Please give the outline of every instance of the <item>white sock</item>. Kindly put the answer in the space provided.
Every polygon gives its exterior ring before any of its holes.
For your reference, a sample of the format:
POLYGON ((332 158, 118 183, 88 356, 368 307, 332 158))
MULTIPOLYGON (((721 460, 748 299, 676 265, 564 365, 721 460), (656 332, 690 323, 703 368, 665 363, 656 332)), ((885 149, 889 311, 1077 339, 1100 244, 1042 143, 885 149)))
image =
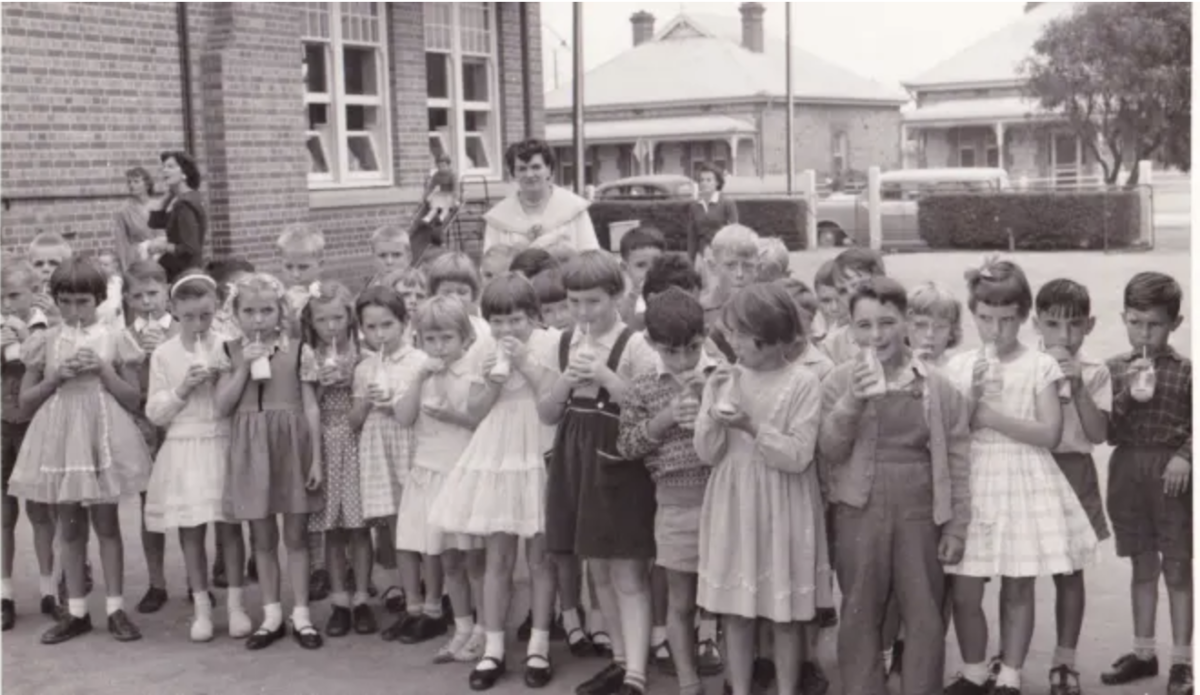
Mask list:
POLYGON ((712 618, 705 618, 700 621, 699 628, 699 641, 709 640, 715 643, 717 638, 717 621, 712 618))
POLYGON ((481 635, 486 636, 486 631, 484 627, 481 623, 476 623, 472 629, 472 637, 481 635))
POLYGON ((123 605, 124 601, 123 596, 110 597, 112 596, 106 598, 106 614, 112 616, 115 612, 123 610, 123 605))
POLYGON ((352 602, 355 607, 366 604, 369 598, 369 594, 365 591, 357 591, 353 594, 353 598, 352 602))
MULTIPOLYGON (((485 651, 484 656, 501 661, 504 659, 505 651, 505 643, 504 645, 505 633, 502 631, 493 632, 487 631, 486 636, 485 651)), ((492 670, 496 667, 493 662, 486 660, 482 660, 476 667, 477 670, 492 670)))
POLYGON ((962 675, 968 681, 977 685, 982 685, 988 681, 988 666, 986 662, 980 662, 975 664, 964 664, 962 668, 962 675))
POLYGON ((226 600, 228 613, 233 613, 244 612, 243 601, 243 587, 236 587, 230 586, 227 590, 227 595, 226 600))
POLYGON ((665 626, 656 626, 652 628, 650 644, 656 648, 664 644, 667 640, 667 631, 665 626))
POLYGON ((212 604, 207 591, 203 592, 193 592, 193 601, 195 617, 207 619, 211 620, 212 610, 212 604))
POLYGON ((455 625, 455 630, 456 634, 465 635, 470 634, 475 626, 472 618, 468 616, 469 617, 457 617, 454 619, 455 625))
POLYGON ((57 583, 53 574, 49 575, 39 577, 39 585, 40 595, 44 597, 47 596, 56 597, 57 593, 57 583))
POLYGON ((1019 690, 1021 683, 1020 671, 1002 663, 996 682, 997 688, 1009 687, 1019 690))
POLYGON ((350 606, 350 595, 346 592, 331 592, 330 599, 333 606, 347 608, 350 606))
POLYGON ((540 656, 544 657, 548 656, 550 644, 550 634, 548 630, 532 629, 528 645, 527 654, 540 656))
POLYGON ((0 599, 12 600, 13 596, 12 581, 9 577, 4 579, 0 579, 0 599))
POLYGON ((291 621, 294 629, 298 630, 307 627, 312 627, 312 623, 309 608, 306 606, 294 606, 291 616, 291 621))
POLYGON ((73 598, 69 598, 67 602, 69 614, 73 617, 78 618, 82 618, 88 615, 87 604, 87 600, 82 598, 78 599, 73 598))
POLYGON ((277 602, 263 605, 264 619, 261 627, 268 631, 273 631, 278 629, 282 623, 282 608, 281 604, 277 602))
POLYGON ((580 618, 579 608, 562 611, 561 615, 564 632, 569 635, 575 630, 582 629, 580 618))

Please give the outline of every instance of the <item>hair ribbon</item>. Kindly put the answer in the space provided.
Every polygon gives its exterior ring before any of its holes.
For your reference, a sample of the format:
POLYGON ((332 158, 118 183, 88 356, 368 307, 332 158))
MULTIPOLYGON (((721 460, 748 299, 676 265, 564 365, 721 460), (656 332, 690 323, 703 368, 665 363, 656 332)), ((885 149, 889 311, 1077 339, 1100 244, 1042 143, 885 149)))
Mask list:
POLYGON ((168 294, 171 299, 174 299, 177 292, 182 285, 192 281, 199 281, 210 286, 214 291, 217 287, 216 281, 208 275, 200 274, 192 274, 179 278, 171 287, 168 294))

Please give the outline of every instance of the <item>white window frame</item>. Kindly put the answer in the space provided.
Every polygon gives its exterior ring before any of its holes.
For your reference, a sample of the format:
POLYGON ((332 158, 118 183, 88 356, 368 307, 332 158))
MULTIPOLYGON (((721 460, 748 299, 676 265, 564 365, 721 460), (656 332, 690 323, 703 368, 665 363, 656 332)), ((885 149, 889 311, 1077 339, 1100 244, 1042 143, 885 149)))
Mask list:
POLYGON ((450 155, 459 174, 482 175, 496 179, 503 178, 503 153, 501 134, 502 105, 500 99, 499 48, 497 37, 500 7, 499 2, 476 3, 485 6, 489 16, 488 54, 465 51, 462 39, 463 24, 462 9, 472 3, 424 3, 426 38, 425 52, 448 56, 447 75, 448 98, 427 97, 427 109, 443 109, 448 112, 449 133, 430 130, 428 136, 430 140, 437 139, 450 155), (464 97, 462 70, 464 58, 482 58, 488 65, 487 87, 489 102, 466 101, 464 97), (465 126, 467 112, 487 113, 487 129, 482 137, 489 167, 472 167, 467 152, 468 135, 465 126), (435 9, 448 9, 450 18, 450 47, 430 45, 428 12, 435 9))
POLYGON ((848 133, 844 130, 839 129, 833 133, 831 151, 831 173, 835 175, 841 174, 849 171, 849 159, 850 153, 848 133))
POLYGON ((324 134, 316 130, 306 130, 306 146, 308 138, 315 136, 322 140, 326 159, 330 169, 328 173, 310 172, 308 178, 309 189, 329 189, 391 186, 394 181, 391 123, 387 2, 366 3, 376 7, 378 41, 359 41, 348 39, 342 33, 342 2, 328 2, 309 5, 323 5, 328 17, 329 36, 310 33, 306 17, 302 34, 302 51, 306 44, 324 44, 326 52, 326 75, 328 92, 320 93, 304 92, 305 120, 309 104, 325 104, 335 139, 333 143, 324 142, 324 134), (343 50, 346 46, 376 50, 376 95, 348 95, 345 91, 343 50), (370 137, 378 166, 378 171, 351 171, 350 166, 349 142, 352 137, 370 137), (345 107, 357 105, 376 109, 381 137, 377 139, 374 131, 347 131, 345 107))

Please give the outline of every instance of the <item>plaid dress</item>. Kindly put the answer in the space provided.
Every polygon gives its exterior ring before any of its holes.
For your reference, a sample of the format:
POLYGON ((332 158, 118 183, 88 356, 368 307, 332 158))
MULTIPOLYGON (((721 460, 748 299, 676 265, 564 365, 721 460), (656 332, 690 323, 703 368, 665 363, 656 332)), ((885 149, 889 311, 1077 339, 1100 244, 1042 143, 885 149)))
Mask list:
MULTIPOLYGON (((957 565, 944 568, 947 573, 976 577, 1036 577, 1076 571, 1088 565, 1095 555, 1098 541, 1086 511, 1048 450, 1020 443, 991 429, 973 431, 970 454, 971 470, 970 482, 972 515, 967 531, 963 561, 957 565)), ((998 407, 1011 417, 1035 421, 1037 394, 1063 377, 1057 362, 1043 352, 1025 348, 1020 356, 1001 364, 1003 386, 998 407)), ((979 353, 971 351, 953 356, 944 370, 960 391, 970 393, 973 367, 979 353)))
MULTIPOLYGON (((361 431, 358 450, 360 469, 362 516, 366 520, 394 517, 398 512, 403 482, 412 464, 414 445, 411 429, 402 427, 396 419, 391 408, 372 407, 361 431)), ((368 356, 356 368, 353 383, 354 398, 366 399, 370 385, 374 383, 381 365, 386 373, 386 381, 395 399, 405 392, 425 358, 425 354, 404 344, 398 351, 381 359, 375 355, 368 356)))

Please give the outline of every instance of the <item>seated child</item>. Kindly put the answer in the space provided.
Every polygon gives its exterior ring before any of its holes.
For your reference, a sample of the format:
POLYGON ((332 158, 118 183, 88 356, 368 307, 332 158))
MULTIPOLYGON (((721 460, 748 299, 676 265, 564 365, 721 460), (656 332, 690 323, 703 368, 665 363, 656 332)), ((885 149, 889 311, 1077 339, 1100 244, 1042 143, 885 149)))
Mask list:
POLYGON ((448 219, 450 213, 459 203, 457 194, 458 178, 449 156, 445 154, 439 154, 436 159, 436 168, 430 175, 425 186, 425 200, 430 210, 422 220, 426 225, 431 223, 441 225, 448 219))

